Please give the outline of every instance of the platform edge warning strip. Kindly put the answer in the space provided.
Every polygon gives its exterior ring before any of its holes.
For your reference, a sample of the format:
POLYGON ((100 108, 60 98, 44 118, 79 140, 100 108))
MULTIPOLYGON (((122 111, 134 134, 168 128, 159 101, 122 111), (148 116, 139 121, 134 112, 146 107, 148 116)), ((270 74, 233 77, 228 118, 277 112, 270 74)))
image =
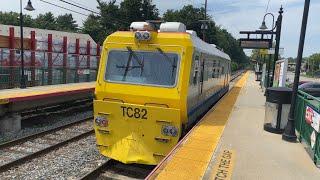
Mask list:
POLYGON ((146 179, 202 179, 210 162, 212 156, 215 151, 234 106, 235 103, 242 88, 246 83, 248 72, 246 72, 228 93, 205 115, 175 147, 153 171, 149 175, 146 179))
MULTIPOLYGON (((34 91, 30 92, 30 91, 33 87, 26 89, 21 89, 20 93, 19 91, 16 95, 17 96, 11 95, 15 93, 8 93, 8 97, 4 96, 0 96, 0 105, 2 104, 6 104, 14 102, 24 101, 40 99, 44 98, 48 98, 57 96, 72 95, 80 93, 91 92, 93 93, 95 89, 95 84, 93 83, 83 83, 87 87, 81 87, 82 83, 73 83, 70 87, 64 87, 57 90, 52 89, 55 88, 59 88, 59 85, 41 86, 45 89, 38 89, 42 87, 40 86, 35 87, 34 91)), ((67 84, 60 84, 65 86, 67 84)), ((9 89, 7 90, 11 90, 13 89, 9 89)))

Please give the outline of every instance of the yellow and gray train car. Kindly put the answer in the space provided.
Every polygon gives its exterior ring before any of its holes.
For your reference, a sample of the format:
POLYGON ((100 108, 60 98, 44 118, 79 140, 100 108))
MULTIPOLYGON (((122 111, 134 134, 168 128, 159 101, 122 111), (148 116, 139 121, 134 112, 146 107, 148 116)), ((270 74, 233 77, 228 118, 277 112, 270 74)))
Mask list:
POLYGON ((107 37, 103 45, 99 70, 95 89, 94 112, 94 123, 97 145, 101 154, 124 163, 136 163, 154 165, 160 162, 177 143, 182 134, 193 125, 197 118, 204 113, 224 94, 228 91, 230 78, 230 60, 229 56, 212 45, 203 41, 192 31, 187 31, 184 24, 176 22, 170 22, 162 23, 159 30, 154 30, 150 24, 145 22, 135 22, 130 25, 131 31, 118 31, 107 37))

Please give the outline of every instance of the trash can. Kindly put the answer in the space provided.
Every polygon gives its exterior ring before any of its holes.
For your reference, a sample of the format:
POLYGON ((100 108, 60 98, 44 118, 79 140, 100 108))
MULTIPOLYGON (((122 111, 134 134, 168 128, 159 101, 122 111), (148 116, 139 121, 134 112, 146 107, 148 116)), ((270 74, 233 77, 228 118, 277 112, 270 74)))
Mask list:
POLYGON ((256 73, 255 71, 256 77, 256 81, 261 81, 262 77, 262 71, 257 71, 256 73))
POLYGON ((266 91, 265 115, 264 126, 264 130, 269 132, 278 134, 282 134, 287 123, 291 104, 291 100, 292 90, 291 88, 281 87, 268 87, 266 91))

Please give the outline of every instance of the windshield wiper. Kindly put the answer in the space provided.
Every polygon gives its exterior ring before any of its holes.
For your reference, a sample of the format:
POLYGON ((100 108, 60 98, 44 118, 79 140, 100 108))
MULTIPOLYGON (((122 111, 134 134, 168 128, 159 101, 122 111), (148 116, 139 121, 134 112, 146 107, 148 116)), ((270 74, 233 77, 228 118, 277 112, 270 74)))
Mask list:
MULTIPOLYGON (((133 59, 137 59, 136 60, 140 66, 141 70, 140 76, 142 76, 142 75, 144 68, 144 61, 145 60, 141 61, 134 51, 133 51, 131 47, 127 47, 127 48, 130 53, 135 58, 133 59)), ((137 67, 139 67, 138 65, 137 67)))
POLYGON ((129 66, 131 62, 132 58, 132 54, 129 50, 130 53, 127 61, 127 66, 126 64, 125 70, 122 81, 125 81, 126 79, 127 74, 129 70, 129 66))
POLYGON ((125 70, 122 81, 125 81, 129 70, 137 68, 141 68, 141 72, 140 76, 141 76, 144 68, 144 61, 141 61, 134 51, 130 48, 132 47, 127 47, 128 51, 129 51, 129 55, 126 66, 120 66, 118 65, 115 67, 120 68, 125 68, 125 70), (130 66, 130 64, 132 60, 132 58, 136 59, 137 63, 138 61, 139 66, 130 66))
POLYGON ((164 56, 167 61, 171 63, 172 69, 172 78, 174 74, 174 70, 178 67, 174 64, 176 64, 176 60, 175 57, 173 62, 171 62, 171 60, 167 54, 160 48, 158 48, 160 47, 156 48, 160 53, 161 54, 164 56))

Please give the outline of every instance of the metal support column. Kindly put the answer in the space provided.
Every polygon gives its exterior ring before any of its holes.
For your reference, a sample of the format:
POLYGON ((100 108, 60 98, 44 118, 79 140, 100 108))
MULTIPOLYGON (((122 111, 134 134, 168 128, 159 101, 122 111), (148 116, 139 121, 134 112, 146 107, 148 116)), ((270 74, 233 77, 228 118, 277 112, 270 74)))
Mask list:
POLYGON ((291 103, 290 111, 288 121, 283 134, 282 139, 289 142, 296 142, 297 137, 295 131, 294 112, 295 112, 296 102, 298 90, 298 86, 300 74, 301 65, 303 53, 305 38, 306 31, 308 18, 310 2, 310 0, 305 0, 302 22, 301 28, 299 45, 297 59, 295 73, 293 88, 291 103))
POLYGON ((15 48, 14 33, 14 29, 15 28, 11 27, 9 29, 9 61, 9 77, 8 81, 9 87, 7 88, 14 88, 15 86, 15 76, 16 78, 15 72, 15 68, 18 68, 13 66, 15 66, 15 48))
POLYGON ((68 54, 67 49, 67 38, 65 35, 63 38, 63 83, 66 84, 67 82, 67 62, 68 56, 67 52, 68 54))
POLYGON ((36 59, 35 52, 36 48, 35 31, 31 31, 31 40, 30 44, 31 56, 31 86, 35 86, 37 85, 36 80, 36 59))
POLYGON ((91 45, 90 41, 87 41, 87 53, 86 51, 87 55, 87 65, 86 63, 87 67, 87 69, 88 73, 87 71, 88 75, 87 73, 86 77, 87 75, 86 79, 88 83, 90 80, 90 65, 91 51, 91 45))
POLYGON ((273 84, 275 69, 275 64, 279 57, 280 41, 281 35, 282 21, 283 15, 282 17, 283 11, 282 5, 279 11, 279 15, 276 22, 276 44, 274 57, 273 68, 272 76, 271 80, 271 84, 273 84))
POLYGON ((53 66, 52 51, 53 50, 52 45, 52 34, 48 34, 48 51, 47 49, 48 57, 48 85, 52 85, 53 81, 53 68, 52 70, 53 66))
POLYGON ((74 69, 76 69, 75 74, 75 82, 79 82, 79 68, 80 64, 79 60, 80 56, 80 40, 78 39, 76 39, 76 50, 75 48, 76 52, 75 50, 76 55, 76 59, 74 60, 76 60, 75 65, 76 68, 74 69))

